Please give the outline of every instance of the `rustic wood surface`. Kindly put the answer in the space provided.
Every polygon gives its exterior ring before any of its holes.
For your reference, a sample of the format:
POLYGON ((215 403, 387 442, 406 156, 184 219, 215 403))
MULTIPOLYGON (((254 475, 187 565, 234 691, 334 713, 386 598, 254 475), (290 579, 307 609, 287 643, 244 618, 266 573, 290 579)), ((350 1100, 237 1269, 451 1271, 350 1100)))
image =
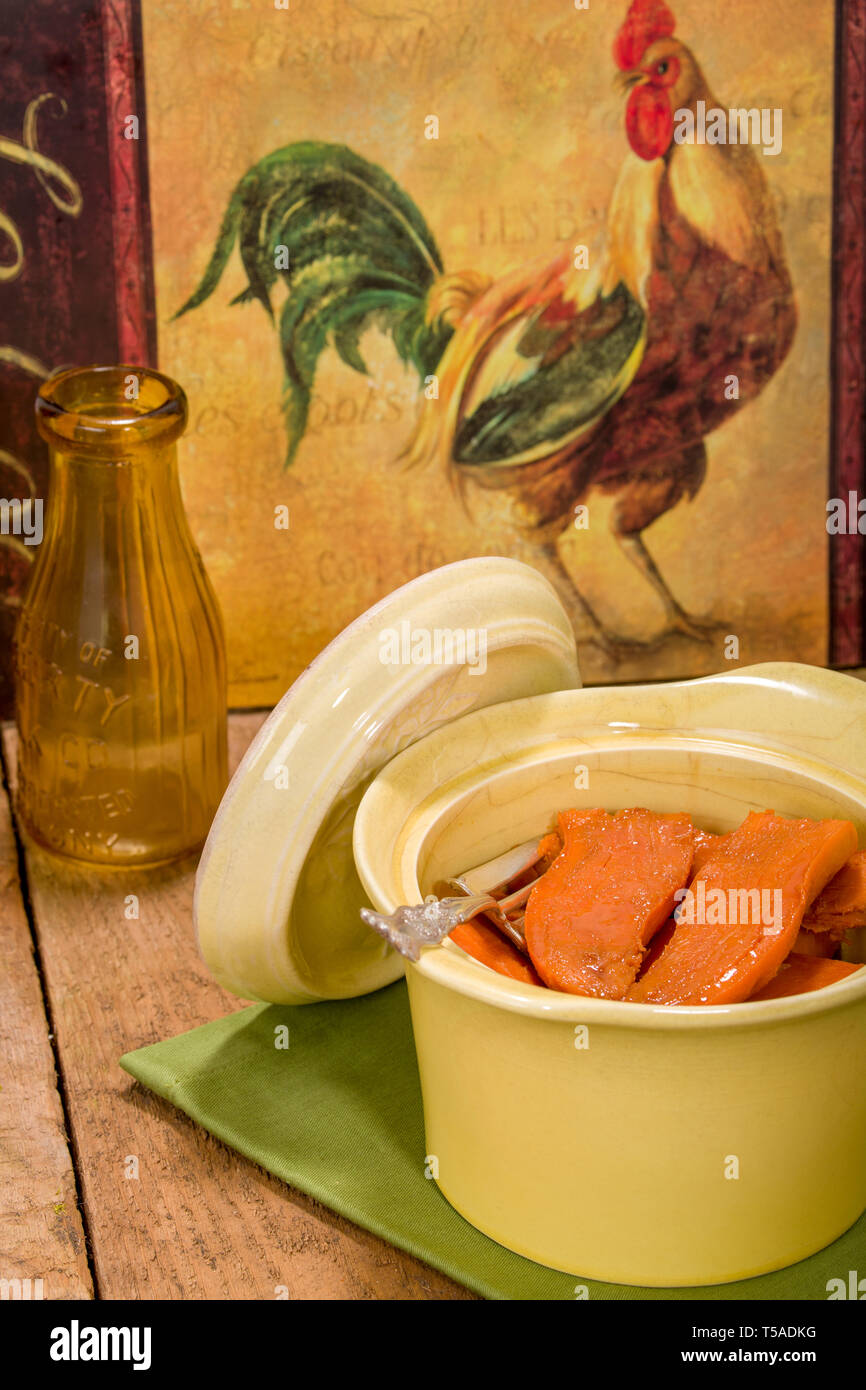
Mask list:
POLYGON ((30 1281, 30 1293, 56 1299, 80 1299, 94 1296, 78 1204, 75 1176, 64 1124, 64 1117, 40 980, 19 880, 18 857, 6 791, 0 794, 0 1056, 0 1279, 30 1281))
MULTIPOLYGON (((281 1285, 293 1299, 467 1299, 473 1296, 440 1274, 346 1221, 231 1151, 167 1103, 132 1081, 116 1064, 122 1053, 208 1022, 244 1005, 214 984, 197 955, 191 924, 194 861, 160 870, 121 874, 74 868, 25 843, 21 865, 6 793, 14 789, 15 735, 11 724, 2 730, 7 781, 0 793, 0 1168, 0 1279, 41 1279, 44 1298, 272 1299, 281 1285), (139 895, 140 918, 127 921, 123 902, 130 892, 139 895)), ((231 766, 235 766, 265 716, 234 714, 230 722, 231 766)))
MULTIPOLYGON (((25 843, 24 900, 29 901, 42 977, 36 970, 4 794, 0 811, 0 940, 9 969, 0 1004, 3 1047, 0 1239, 0 1276, 43 1276, 45 1297, 144 1299, 273 1299, 282 1285, 293 1299, 465 1299, 473 1296, 435 1271, 344 1220, 231 1151, 166 1102, 141 1087, 116 1065, 121 1054, 220 1017, 243 1005, 213 982, 197 954, 191 923, 194 860, 160 870, 127 872, 80 869, 25 843), (139 896, 139 920, 126 920, 124 899, 132 892, 139 896), (64 1135, 61 1097, 71 1138, 74 1173, 64 1135), (76 1178, 82 1205, 76 1208, 76 1178)), ((230 745, 234 767, 264 718, 260 713, 231 717, 230 745)), ((15 738, 11 725, 4 730, 5 766, 14 788, 15 738)))

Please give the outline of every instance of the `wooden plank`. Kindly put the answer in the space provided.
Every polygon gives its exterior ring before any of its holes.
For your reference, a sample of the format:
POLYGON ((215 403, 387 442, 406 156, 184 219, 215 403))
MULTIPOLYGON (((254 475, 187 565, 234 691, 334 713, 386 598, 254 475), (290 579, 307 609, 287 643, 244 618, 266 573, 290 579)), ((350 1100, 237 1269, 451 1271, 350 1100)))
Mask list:
MULTIPOLYGON (((45 977, 55 1029, 99 1294, 102 1298, 273 1299, 282 1285, 294 1299, 459 1299, 473 1296, 425 1265, 345 1221, 230 1151, 175 1109, 134 1082, 116 1064, 122 1053, 208 1022, 243 1005, 215 984, 196 952, 191 915, 194 863, 129 874, 77 868, 27 845, 28 877, 45 977), (139 920, 125 918, 125 898, 132 892, 139 897, 139 920)), ((234 766, 264 718, 259 713, 231 716, 231 753, 234 766)), ((14 762, 14 731, 6 732, 7 762, 14 762)))
MULTIPOLYGON (((67 1140, 48 1023, 19 878, 16 846, 6 791, 0 786, 0 1009, 0 1217, 0 1280, 30 1280, 30 1296, 65 1300, 92 1299, 93 1292, 81 1216, 78 1210, 74 1171, 67 1140)), ((14 1297, 27 1289, 16 1290, 12 1285, 1 1296, 14 1297)))

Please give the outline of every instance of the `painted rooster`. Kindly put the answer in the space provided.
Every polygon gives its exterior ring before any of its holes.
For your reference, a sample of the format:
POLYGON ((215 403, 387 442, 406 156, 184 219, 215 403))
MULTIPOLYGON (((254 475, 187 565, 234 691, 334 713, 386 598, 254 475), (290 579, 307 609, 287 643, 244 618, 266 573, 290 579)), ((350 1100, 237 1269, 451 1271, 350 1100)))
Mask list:
POLYGON ((358 338, 371 322, 387 332, 426 388, 417 432, 407 451, 410 465, 437 460, 458 484, 508 490, 516 519, 531 533, 539 558, 599 645, 617 661, 635 647, 655 645, 672 631, 703 639, 712 626, 688 614, 669 589, 642 538, 647 527, 684 497, 694 497, 706 473, 706 436, 759 394, 789 352, 796 326, 795 300, 773 202, 757 154, 746 144, 679 143, 674 134, 683 112, 718 106, 693 53, 675 37, 675 19, 663 0, 634 0, 613 47, 625 100, 625 128, 629 146, 612 198, 603 246, 587 262, 571 253, 522 267, 496 282, 474 272, 445 275, 434 239, 415 204, 383 171, 342 146, 301 142, 277 151, 254 167, 235 189, 203 282, 179 313, 195 308, 213 292, 237 239, 249 285, 235 302, 258 298, 272 316, 271 291, 281 274, 289 281, 279 327, 286 378, 284 402, 291 460, 304 432, 318 357, 329 342, 351 368, 366 373, 358 338), (653 643, 632 642, 613 633, 578 592, 559 556, 557 541, 593 487, 614 496, 614 536, 665 605, 666 626, 653 643))

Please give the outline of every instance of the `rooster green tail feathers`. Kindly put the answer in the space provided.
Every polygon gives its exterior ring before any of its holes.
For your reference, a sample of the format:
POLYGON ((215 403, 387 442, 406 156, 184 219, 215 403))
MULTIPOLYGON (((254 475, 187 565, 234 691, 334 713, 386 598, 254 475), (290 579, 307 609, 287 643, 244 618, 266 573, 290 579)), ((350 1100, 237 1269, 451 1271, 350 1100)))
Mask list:
POLYGON ((248 285, 231 303, 259 300, 273 319, 272 290, 281 277, 289 292, 279 316, 279 333, 285 372, 284 406, 289 442, 287 464, 291 462, 305 431, 318 357, 330 341, 348 367, 367 374, 359 343, 361 333, 372 324, 390 334, 403 361, 413 366, 422 380, 434 372, 453 330, 440 318, 428 324, 425 314, 428 291, 443 269, 437 246, 417 206, 383 170, 341 145, 302 141, 277 150, 252 167, 233 191, 211 259, 199 285, 175 318, 202 304, 217 286, 237 241, 248 285))

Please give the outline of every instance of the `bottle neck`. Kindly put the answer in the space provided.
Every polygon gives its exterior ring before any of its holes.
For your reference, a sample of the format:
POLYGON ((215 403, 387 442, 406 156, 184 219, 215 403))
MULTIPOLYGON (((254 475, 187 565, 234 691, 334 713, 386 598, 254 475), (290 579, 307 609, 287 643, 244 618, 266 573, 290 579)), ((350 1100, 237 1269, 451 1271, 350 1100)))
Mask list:
POLYGON ((49 543, 57 536, 81 535, 111 527, 130 531, 157 528, 169 535, 187 529, 179 483, 176 446, 172 443, 165 446, 134 449, 125 457, 110 461, 81 448, 67 451, 53 448, 50 455, 50 481, 44 540, 49 543))
POLYGON ((41 387, 36 400, 37 428, 50 447, 51 477, 44 539, 85 538, 121 552, 189 539, 177 474, 176 443, 187 421, 187 399, 177 383, 150 368, 113 366, 77 368, 53 375, 41 387))
POLYGON ((74 478, 83 487, 109 497, 119 492, 131 492, 156 486, 166 486, 177 477, 177 449, 174 443, 163 445, 140 446, 109 460, 83 447, 60 448, 55 445, 50 450, 50 476, 52 485, 74 478))

